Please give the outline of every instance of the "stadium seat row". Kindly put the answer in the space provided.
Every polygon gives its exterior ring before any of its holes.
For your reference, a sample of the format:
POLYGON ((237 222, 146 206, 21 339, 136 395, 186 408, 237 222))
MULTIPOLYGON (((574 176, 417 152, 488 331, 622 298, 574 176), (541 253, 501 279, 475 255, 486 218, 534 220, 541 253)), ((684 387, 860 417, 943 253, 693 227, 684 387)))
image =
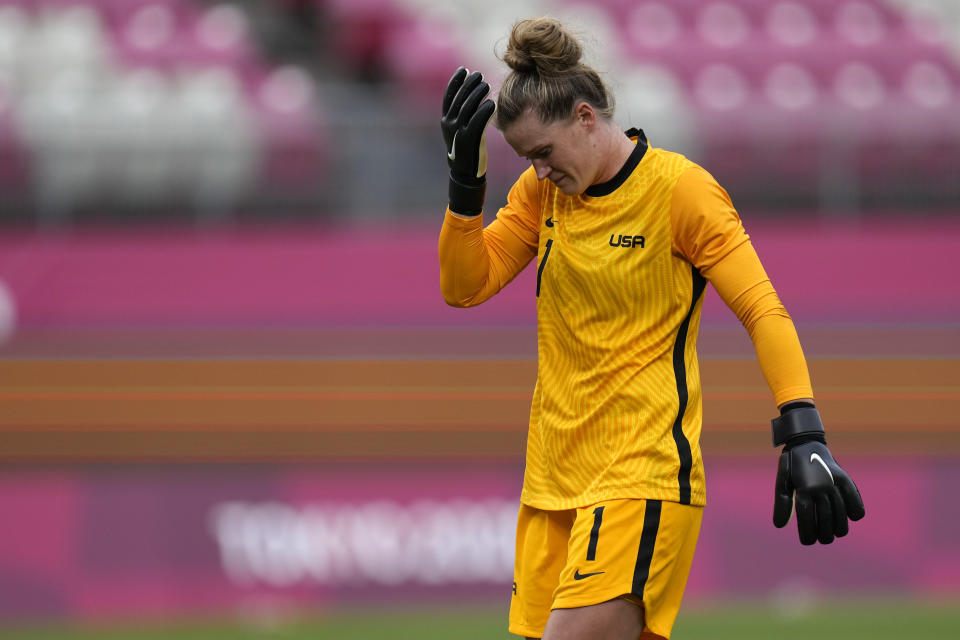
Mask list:
MULTIPOLYGON (((918 162, 942 171, 945 148, 952 164, 960 157, 960 65, 952 48, 959 40, 960 8, 951 20, 937 18, 956 2, 925 0, 940 10, 917 9, 918 0, 901 0, 901 6, 875 0, 759 0, 524 0, 503 9, 494 4, 457 0, 316 0, 337 26, 341 36, 334 44, 338 55, 359 65, 373 67, 403 88, 414 109, 432 109, 453 69, 461 62, 484 70, 495 86, 505 69, 494 53, 503 49, 510 24, 517 16, 551 14, 570 21, 588 35, 588 60, 603 72, 619 99, 618 111, 625 124, 644 126, 658 142, 691 153, 722 154, 733 134, 759 147, 768 138, 775 148, 786 138, 803 139, 811 157, 824 157, 839 139, 845 146, 870 151, 878 141, 918 149, 918 162)), ((891 167, 875 162, 862 164, 882 173, 891 167)), ((495 144, 491 154, 509 154, 510 150, 495 144)), ((743 171, 751 171, 751 161, 744 161, 743 171)))
POLYGON ((111 193, 116 203, 137 206, 189 206, 212 211, 229 208, 261 183, 277 187, 316 182, 323 165, 323 128, 317 92, 311 77, 298 67, 270 65, 258 55, 245 13, 231 4, 204 6, 181 0, 40 0, 33 2, 3 0, 0 9, 0 180, 8 185, 30 180, 43 213, 62 216, 75 206, 111 193))

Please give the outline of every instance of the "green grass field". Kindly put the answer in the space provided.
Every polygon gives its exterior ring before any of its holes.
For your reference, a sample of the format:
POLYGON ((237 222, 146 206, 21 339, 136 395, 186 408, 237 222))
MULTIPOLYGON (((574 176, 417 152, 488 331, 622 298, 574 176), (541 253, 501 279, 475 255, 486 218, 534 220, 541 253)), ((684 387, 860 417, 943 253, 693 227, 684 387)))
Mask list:
MULTIPOLYGON (((428 640, 454 638, 461 640, 490 640, 515 638, 504 631, 506 610, 500 607, 487 606, 482 608, 465 608, 353 611, 312 618, 262 620, 256 623, 214 621, 187 623, 100 625, 93 627, 30 627, 0 629, 0 637, 28 640, 157 640, 166 639, 189 640, 249 639, 292 640, 322 639, 365 640, 388 638, 395 640, 428 640)), ((948 602, 888 601, 832 603, 811 608, 805 612, 785 615, 768 606, 756 604, 742 604, 704 608, 686 606, 672 636, 677 640, 747 640, 752 639, 801 640, 886 640, 916 638, 925 640, 954 639, 960 635, 960 600, 948 602)))

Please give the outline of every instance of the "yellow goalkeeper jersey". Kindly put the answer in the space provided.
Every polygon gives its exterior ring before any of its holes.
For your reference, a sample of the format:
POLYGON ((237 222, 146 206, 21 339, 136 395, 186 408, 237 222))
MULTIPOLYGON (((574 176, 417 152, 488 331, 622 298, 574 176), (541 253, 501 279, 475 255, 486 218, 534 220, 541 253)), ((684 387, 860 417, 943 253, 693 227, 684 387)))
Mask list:
POLYGON ((696 345, 703 295, 709 278, 749 331, 778 404, 813 395, 794 327, 761 266, 727 194, 707 172, 679 154, 648 146, 640 131, 630 131, 638 143, 628 162, 610 182, 591 186, 582 194, 568 197, 547 180, 538 181, 532 168, 523 173, 493 223, 483 230, 479 217, 467 220, 448 211, 440 239, 441 285, 446 301, 457 306, 477 305, 501 289, 535 257, 538 324, 538 374, 530 415, 522 503, 542 509, 566 509, 614 498, 647 498, 699 505, 705 504, 704 472, 699 443, 702 421, 700 379, 696 345))

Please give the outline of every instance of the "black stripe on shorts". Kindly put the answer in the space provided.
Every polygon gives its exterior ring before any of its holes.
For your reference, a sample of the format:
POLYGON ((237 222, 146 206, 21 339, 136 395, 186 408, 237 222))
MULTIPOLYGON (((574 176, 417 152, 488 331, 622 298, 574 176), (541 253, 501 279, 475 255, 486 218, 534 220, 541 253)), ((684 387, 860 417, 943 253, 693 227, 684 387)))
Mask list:
POLYGON ((646 505, 643 526, 635 568, 631 593, 642 600, 646 582, 648 578, 660 522, 662 502, 658 500, 647 500, 646 505))

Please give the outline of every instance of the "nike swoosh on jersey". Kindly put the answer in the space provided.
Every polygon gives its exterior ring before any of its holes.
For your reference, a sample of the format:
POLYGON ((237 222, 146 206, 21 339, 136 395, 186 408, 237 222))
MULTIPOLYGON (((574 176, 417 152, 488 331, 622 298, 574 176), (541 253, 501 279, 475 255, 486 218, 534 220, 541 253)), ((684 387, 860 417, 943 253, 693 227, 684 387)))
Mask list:
POLYGON ((810 456, 810 462, 818 462, 825 470, 831 479, 831 482, 833 482, 834 478, 830 470, 826 464, 820 456, 816 453, 812 453, 810 456))
POLYGON ((574 575, 574 580, 580 580, 597 575, 605 573, 604 571, 593 572, 584 574, 580 574, 578 569, 576 569, 574 575))

